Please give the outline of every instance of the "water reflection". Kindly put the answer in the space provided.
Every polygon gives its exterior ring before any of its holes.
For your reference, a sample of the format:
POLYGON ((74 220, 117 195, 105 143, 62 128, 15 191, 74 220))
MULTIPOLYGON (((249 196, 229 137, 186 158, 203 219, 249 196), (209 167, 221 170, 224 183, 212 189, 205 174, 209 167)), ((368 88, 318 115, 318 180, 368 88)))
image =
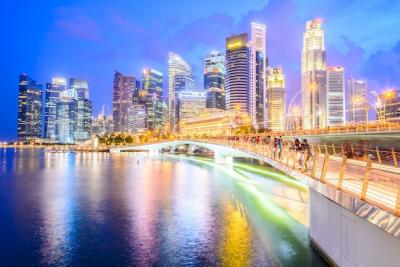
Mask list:
POLYGON ((1 235, 9 237, 0 241, 0 249, 7 252, 4 261, 7 265, 19 266, 32 265, 86 265, 181 266, 250 266, 305 266, 313 264, 323 265, 321 258, 310 247, 307 232, 307 206, 308 196, 305 188, 263 167, 258 169, 244 163, 232 169, 224 168, 204 159, 186 159, 179 157, 149 156, 142 153, 112 155, 105 153, 47 153, 40 151, 3 150, 0 154, 1 169, 0 176, 0 208, 3 220, 1 235))

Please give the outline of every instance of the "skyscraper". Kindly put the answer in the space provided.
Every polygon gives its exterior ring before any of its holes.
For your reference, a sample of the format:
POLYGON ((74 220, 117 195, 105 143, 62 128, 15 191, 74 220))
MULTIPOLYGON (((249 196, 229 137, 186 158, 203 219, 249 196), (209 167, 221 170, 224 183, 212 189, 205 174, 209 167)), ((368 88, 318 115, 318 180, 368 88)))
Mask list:
POLYGON ((269 72, 268 81, 268 90, 269 94, 268 103, 268 126, 269 130, 276 131, 284 131, 286 123, 286 104, 285 81, 285 77, 282 68, 278 67, 279 68, 270 68, 269 72))
POLYGON ((302 100, 303 122, 303 128, 306 129, 325 128, 327 124, 327 101, 326 78, 326 55, 324 43, 324 33, 321 27, 322 21, 319 19, 315 19, 306 23, 306 31, 303 36, 302 67, 302 100))
POLYGON ((185 80, 185 85, 189 86, 191 79, 194 83, 192 69, 190 65, 183 59, 175 53, 171 52, 169 53, 168 68, 168 80, 169 78, 168 85, 168 97, 169 119, 169 124, 172 131, 176 131, 176 113, 177 115, 176 108, 176 91, 180 91, 185 90, 178 84, 185 80), (178 86, 180 88, 175 88, 178 86), (178 76, 178 78, 175 77, 178 76))
POLYGON ((349 78, 348 83, 349 101, 348 99, 350 114, 349 122, 356 124, 361 123, 365 123, 367 120, 368 109, 367 88, 367 80, 357 80, 353 78, 349 78))
POLYGON ((226 38, 226 108, 229 110, 233 110, 237 109, 243 112, 249 113, 249 95, 250 73, 250 52, 248 42, 248 36, 247 32, 242 34, 236 35, 226 38))
POLYGON ((145 105, 135 104, 128 108, 128 123, 127 132, 132 133, 145 132, 146 130, 146 109, 145 105))
POLYGON ((206 107, 209 108, 225 109, 225 56, 221 53, 217 51, 212 51, 205 57, 204 62, 204 89, 206 92, 206 107))
POLYGON ((328 126, 343 125, 345 124, 345 101, 344 68, 340 66, 336 67, 327 67, 327 104, 328 122, 328 126))
POLYGON ((62 143, 75 143, 75 134, 77 129, 78 111, 78 95, 76 89, 70 89, 68 90, 63 90, 59 95, 59 100, 56 105, 56 138, 57 142, 62 143))
POLYGON ((164 124, 163 117, 163 74, 159 71, 152 69, 148 68, 143 70, 142 77, 142 88, 146 93, 146 99, 145 103, 146 113, 146 125, 147 129, 152 130, 162 129, 164 124))
POLYGON ((69 78, 69 88, 75 90, 77 95, 77 113, 76 130, 74 134, 74 140, 79 142, 87 140, 91 138, 91 129, 92 107, 92 103, 89 99, 89 89, 88 82, 85 80, 73 78, 69 78))
POLYGON ((60 93, 67 89, 66 80, 67 79, 60 77, 53 78, 51 83, 46 83, 45 102, 45 131, 44 136, 46 139, 56 141, 56 130, 57 108, 57 104, 60 100, 60 93))
POLYGON ((19 76, 19 84, 18 107, 18 140, 23 142, 39 138, 41 138, 42 114, 42 94, 43 86, 28 76, 24 74, 19 76))
POLYGON ((136 81, 135 77, 131 76, 125 76, 120 73, 116 70, 114 78, 113 97, 113 114, 114 132, 123 132, 128 130, 128 110, 132 105, 132 96, 134 89, 136 85, 136 81))
POLYGON ((265 78, 267 64, 266 49, 266 26, 261 24, 253 23, 251 25, 251 38, 250 45, 251 49, 250 58, 250 82, 249 103, 250 115, 253 125, 257 128, 265 128, 267 125, 267 113, 266 104, 267 100, 266 87, 266 76, 265 78))
MULTIPOLYGON (((176 100, 177 102, 177 124, 181 123, 181 122, 193 117, 198 116, 206 107, 206 96, 205 92, 193 91, 181 91, 177 96, 176 100)), ((179 131, 179 126, 178 129, 179 131)))

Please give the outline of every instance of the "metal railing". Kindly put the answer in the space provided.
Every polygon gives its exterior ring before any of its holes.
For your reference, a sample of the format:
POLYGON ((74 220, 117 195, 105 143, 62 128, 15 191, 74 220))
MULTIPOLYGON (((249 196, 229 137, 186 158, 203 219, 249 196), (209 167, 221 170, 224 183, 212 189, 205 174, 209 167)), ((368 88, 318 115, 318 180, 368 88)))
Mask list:
MULTIPOLYGON (((306 151, 295 149, 290 142, 285 142, 280 146, 275 146, 273 142, 268 143, 262 142, 253 142, 236 137, 230 139, 224 138, 195 139, 199 141, 229 146, 246 152, 250 152, 267 157, 295 170, 303 173, 311 178, 333 187, 346 193, 394 214, 400 217, 400 168, 395 164, 390 166, 383 164, 383 153, 378 149, 373 151, 382 162, 373 162, 369 157, 351 158, 346 155, 344 148, 337 146, 320 145, 312 146, 310 150, 306 151)), ((399 157, 397 152, 391 151, 392 160, 396 162, 399 157)))

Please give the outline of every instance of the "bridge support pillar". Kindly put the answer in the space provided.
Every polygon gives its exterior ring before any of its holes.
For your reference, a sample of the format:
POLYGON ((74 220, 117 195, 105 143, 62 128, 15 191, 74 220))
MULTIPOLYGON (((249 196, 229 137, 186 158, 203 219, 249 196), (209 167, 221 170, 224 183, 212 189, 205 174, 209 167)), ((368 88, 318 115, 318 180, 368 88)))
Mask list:
POLYGON ((223 156, 219 153, 218 152, 214 152, 214 159, 215 163, 221 165, 232 166, 233 164, 233 158, 230 156, 223 156))
POLYGON ((353 213, 349 210, 334 202, 310 188, 310 221, 309 232, 310 238, 315 246, 337 266, 397 266, 400 261, 400 240, 380 229, 371 223, 353 213))

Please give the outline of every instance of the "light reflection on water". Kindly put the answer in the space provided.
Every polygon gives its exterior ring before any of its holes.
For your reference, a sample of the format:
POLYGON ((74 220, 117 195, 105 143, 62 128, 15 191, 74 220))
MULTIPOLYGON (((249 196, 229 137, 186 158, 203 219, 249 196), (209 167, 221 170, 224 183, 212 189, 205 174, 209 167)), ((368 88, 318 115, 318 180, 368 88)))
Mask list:
POLYGON ((244 163, 234 169, 227 169, 202 159, 185 159, 178 157, 152 157, 139 153, 112 155, 105 153, 47 153, 37 150, 0 150, 0 211, 2 220, 0 250, 6 252, 3 261, 4 265, 37 265, 168 266, 288 266, 324 265, 321 257, 310 247, 307 232, 307 207, 308 195, 306 189, 271 173, 271 179, 266 179, 261 171, 269 170, 264 168, 239 169, 240 166, 251 166, 244 163))

